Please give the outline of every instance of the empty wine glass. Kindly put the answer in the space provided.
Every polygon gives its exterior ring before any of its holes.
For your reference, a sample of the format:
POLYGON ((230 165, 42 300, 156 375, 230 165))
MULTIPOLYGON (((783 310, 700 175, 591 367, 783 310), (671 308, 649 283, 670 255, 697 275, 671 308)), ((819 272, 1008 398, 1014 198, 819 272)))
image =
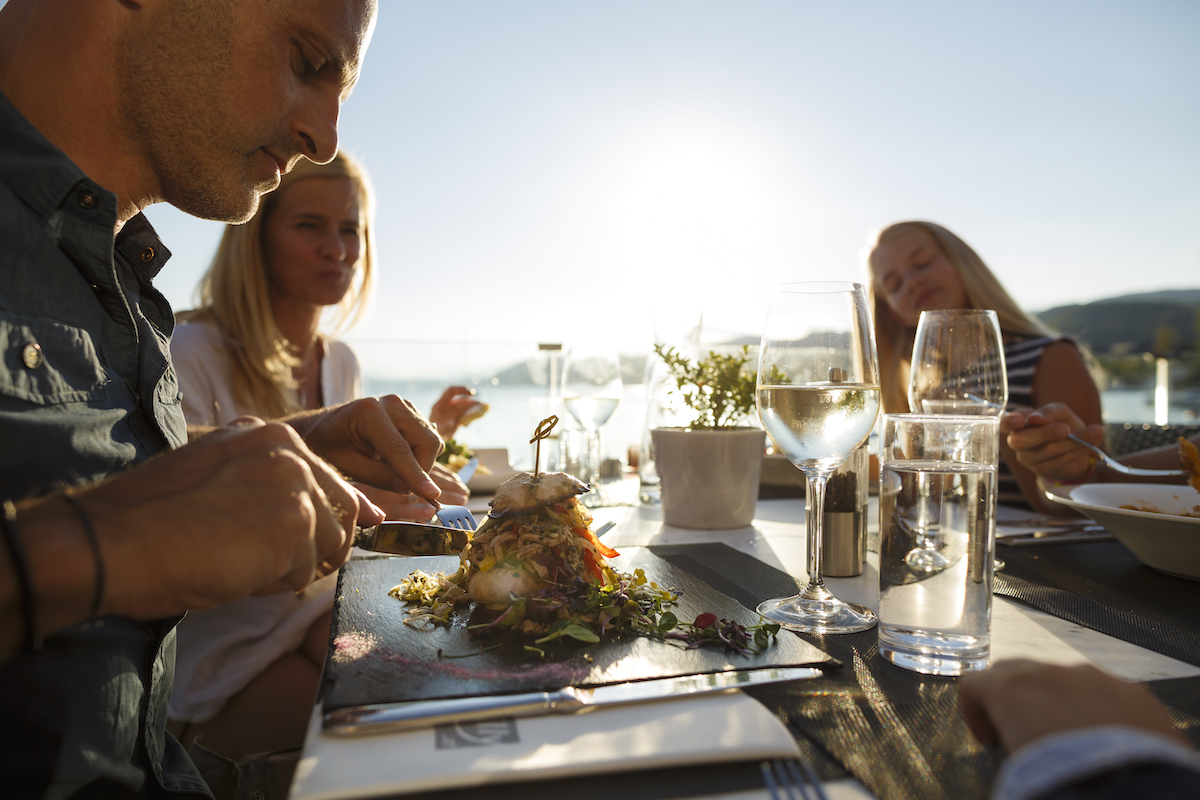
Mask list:
POLYGON ((996 313, 992 310, 957 309, 921 312, 913 346, 908 395, 912 413, 970 415, 999 415, 1007 404, 1008 390, 1001 331, 996 313))
POLYGON ((563 405, 585 432, 587 459, 586 477, 580 476, 593 488, 580 499, 587 507, 595 507, 611 504, 611 499, 600 488, 600 470, 603 456, 600 429, 613 415, 624 395, 619 358, 615 350, 600 345, 576 346, 570 350, 563 364, 562 391, 563 405))
MULTIPOLYGON (((908 395, 910 409, 915 413, 963 415, 999 415, 1007 405, 1008 387, 1001 330, 995 311, 971 309, 923 311, 918 322, 911 362, 908 395)), ((935 542, 939 523, 927 511, 918 518, 917 545, 905 559, 912 569, 931 571, 945 569, 952 561, 939 551, 935 542)), ((997 560, 997 569, 1004 567, 1002 562, 997 560)))
POLYGON ((784 283, 771 296, 761 344, 757 397, 760 420, 774 444, 806 476, 806 528, 809 584, 799 595, 765 601, 757 609, 764 617, 793 630, 815 633, 845 633, 869 629, 878 621, 873 610, 837 599, 824 585, 822 575, 822 525, 825 490, 828 478, 869 436, 875 423, 881 401, 875 340, 864 287, 860 283, 784 283))

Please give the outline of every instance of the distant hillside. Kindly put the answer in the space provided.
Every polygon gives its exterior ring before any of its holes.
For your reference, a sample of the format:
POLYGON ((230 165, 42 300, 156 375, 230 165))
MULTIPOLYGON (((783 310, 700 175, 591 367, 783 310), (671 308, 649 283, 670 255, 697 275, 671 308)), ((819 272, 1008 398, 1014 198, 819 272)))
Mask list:
POLYGON ((1188 306, 1195 306, 1200 305, 1200 289, 1179 289, 1177 290, 1162 290, 1158 291, 1125 295, 1095 301, 1095 304, 1105 304, 1123 302, 1139 303, 1152 302, 1157 302, 1188 306))
POLYGON ((1161 354, 1175 354, 1200 349, 1197 339, 1200 328, 1200 289, 1153 292, 1106 299, 1087 304, 1056 307, 1036 314, 1045 323, 1056 330, 1080 338, 1096 353, 1128 353, 1155 352, 1161 354))

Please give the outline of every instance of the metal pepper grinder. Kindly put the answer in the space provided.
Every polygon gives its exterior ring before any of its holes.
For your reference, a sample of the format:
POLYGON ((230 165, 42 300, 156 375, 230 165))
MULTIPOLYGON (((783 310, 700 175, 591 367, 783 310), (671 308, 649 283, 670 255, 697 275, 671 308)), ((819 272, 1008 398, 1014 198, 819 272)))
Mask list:
MULTIPOLYGON (((866 557, 869 466, 868 446, 864 443, 854 451, 830 477, 827 483, 823 515, 822 558, 822 573, 831 577, 849 577, 861 574, 866 557)), ((849 377, 845 369, 833 368, 830 372, 830 383, 845 383, 849 377)))

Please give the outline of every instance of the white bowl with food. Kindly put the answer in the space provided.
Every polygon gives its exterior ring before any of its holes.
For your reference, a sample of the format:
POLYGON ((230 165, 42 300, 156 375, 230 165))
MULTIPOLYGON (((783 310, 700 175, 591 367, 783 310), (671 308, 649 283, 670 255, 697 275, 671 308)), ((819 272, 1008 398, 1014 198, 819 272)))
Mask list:
POLYGON ((1102 525, 1148 566, 1168 574, 1200 581, 1200 492, 1186 485, 1134 483, 1095 483, 1055 489, 1047 493, 1051 499, 1074 508, 1102 525))

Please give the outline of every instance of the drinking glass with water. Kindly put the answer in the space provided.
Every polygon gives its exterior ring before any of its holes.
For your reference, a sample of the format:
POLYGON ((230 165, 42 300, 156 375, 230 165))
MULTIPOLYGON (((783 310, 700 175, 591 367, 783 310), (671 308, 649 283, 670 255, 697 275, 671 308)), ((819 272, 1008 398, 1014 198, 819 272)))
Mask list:
POLYGON ((999 453, 998 417, 992 416, 961 416, 900 414, 885 416, 880 489, 880 558, 879 653, 901 667, 928 674, 953 675, 986 668, 989 658, 996 500, 999 453), (928 559, 914 560, 911 554, 932 548, 939 554, 938 568, 929 568, 928 559))

